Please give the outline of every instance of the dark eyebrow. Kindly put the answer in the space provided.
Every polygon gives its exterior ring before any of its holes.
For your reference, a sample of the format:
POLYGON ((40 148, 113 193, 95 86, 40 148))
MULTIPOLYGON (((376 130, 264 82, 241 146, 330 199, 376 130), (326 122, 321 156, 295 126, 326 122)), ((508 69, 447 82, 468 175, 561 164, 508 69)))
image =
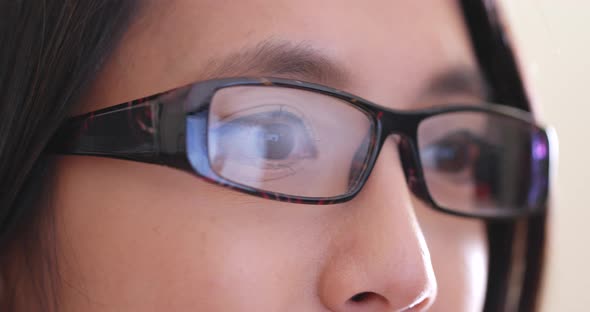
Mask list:
MULTIPOLYGON (((244 76, 271 76, 302 80, 342 88, 350 86, 351 74, 347 71, 345 66, 334 61, 307 42, 295 43, 290 41, 271 38, 263 41, 254 46, 218 59, 211 59, 203 71, 205 78, 214 78, 244 76)), ((488 88, 486 83, 479 71, 466 65, 452 66, 451 67, 435 75, 427 81, 424 88, 418 94, 425 97, 463 94, 470 95, 484 99, 488 97, 488 88)))
POLYGON ((490 89, 488 84, 482 75, 477 69, 466 66, 455 66, 445 70, 433 76, 425 86, 419 95, 426 96, 469 95, 481 98, 483 100, 487 99, 490 95, 490 89))
POLYGON ((250 75, 284 77, 340 87, 347 85, 351 75, 342 66, 336 63, 306 42, 298 43, 283 40, 269 39, 258 44, 252 48, 248 48, 219 60, 210 60, 204 71, 207 77, 245 76, 250 75))

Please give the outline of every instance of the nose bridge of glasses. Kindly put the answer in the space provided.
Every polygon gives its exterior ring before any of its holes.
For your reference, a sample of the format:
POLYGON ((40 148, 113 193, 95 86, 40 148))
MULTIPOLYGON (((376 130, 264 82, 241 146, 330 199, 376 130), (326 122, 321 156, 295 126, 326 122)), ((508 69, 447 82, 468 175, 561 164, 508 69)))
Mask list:
POLYGON ((376 113, 381 124, 382 130, 384 137, 396 134, 405 137, 411 141, 415 139, 419 122, 423 119, 423 116, 415 112, 393 110, 384 108, 382 108, 376 113))
POLYGON ((429 201, 428 193, 424 183, 423 176, 421 172, 420 160, 417 148, 416 135, 417 124, 420 120, 416 116, 410 115, 407 116, 403 114, 393 113, 392 118, 382 119, 382 134, 381 147, 390 137, 395 144, 397 149, 407 185, 414 195, 423 200, 429 201))

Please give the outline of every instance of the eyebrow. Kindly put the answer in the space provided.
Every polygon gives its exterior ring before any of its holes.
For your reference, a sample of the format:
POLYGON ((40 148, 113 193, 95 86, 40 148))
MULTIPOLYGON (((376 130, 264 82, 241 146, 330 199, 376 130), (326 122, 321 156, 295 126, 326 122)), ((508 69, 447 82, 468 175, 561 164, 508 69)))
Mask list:
MULTIPOLYGON (((285 40, 269 39, 259 43, 252 48, 248 48, 223 58, 210 60, 203 72, 205 77, 212 78, 239 76, 272 76, 306 81, 338 87, 345 87, 351 84, 352 75, 343 64, 339 64, 306 42, 296 43, 285 40)), ((428 79, 423 89, 419 92, 418 96, 440 96, 462 94, 471 95, 485 99, 488 95, 488 85, 479 71, 466 65, 451 66, 428 79)))
POLYGON ((420 93, 422 95, 439 96, 463 94, 478 97, 485 100, 489 98, 491 94, 490 86, 479 70, 465 65, 458 65, 456 66, 452 66, 430 78, 425 87, 420 93))
POLYGON ((347 85, 351 76, 344 67, 337 64, 310 44, 305 42, 295 43, 284 40, 269 39, 261 42, 252 48, 248 48, 223 58, 210 60, 204 71, 206 77, 220 77, 250 75, 273 76, 303 80, 311 82, 341 86, 347 85))

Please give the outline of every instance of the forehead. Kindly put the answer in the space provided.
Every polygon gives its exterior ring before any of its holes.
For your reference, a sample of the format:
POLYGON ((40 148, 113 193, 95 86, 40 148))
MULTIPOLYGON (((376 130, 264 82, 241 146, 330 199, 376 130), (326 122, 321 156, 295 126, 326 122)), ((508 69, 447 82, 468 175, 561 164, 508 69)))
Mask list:
POLYGON ((98 79, 87 100, 84 111, 112 105, 208 78, 212 69, 243 51, 269 41, 291 42, 320 52, 350 75, 349 84, 341 88, 376 101, 388 96, 380 90, 396 90, 400 101, 406 100, 432 76, 450 67, 475 67, 457 1, 371 0, 364 1, 352 0, 242 0, 238 1, 220 0, 172 0, 146 2, 98 79))

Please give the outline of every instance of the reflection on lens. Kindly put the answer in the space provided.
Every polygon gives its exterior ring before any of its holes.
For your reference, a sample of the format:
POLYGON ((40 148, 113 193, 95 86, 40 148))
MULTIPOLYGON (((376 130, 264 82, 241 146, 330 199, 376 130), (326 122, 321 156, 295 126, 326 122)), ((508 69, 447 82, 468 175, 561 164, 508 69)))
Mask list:
POLYGON ((256 86, 227 87, 219 91, 213 97, 209 114, 208 135, 209 161, 214 172, 227 180, 263 191, 279 193, 292 196, 309 197, 334 197, 347 194, 355 184, 351 181, 356 181, 363 172, 352 168, 359 160, 366 161, 370 146, 366 141, 371 139, 372 127, 371 119, 362 111, 342 100, 329 96, 297 89, 276 87, 256 86))
POLYGON ((265 181, 278 179, 295 174, 306 161, 311 161, 317 157, 317 148, 313 133, 305 124, 305 120, 284 108, 270 105, 245 110, 222 119, 217 127, 211 128, 209 132, 211 155, 216 155, 212 159, 213 167, 226 171, 231 171, 235 169, 225 164, 234 164, 239 166, 240 181, 248 182, 265 181))
POLYGON ((420 157, 426 184, 432 198, 439 206, 456 211, 481 215, 496 215, 522 213, 539 207, 543 202, 547 186, 548 164, 548 152, 542 152, 548 148, 547 138, 542 131, 527 123, 514 118, 481 112, 453 112, 430 117, 421 123, 418 130, 418 138, 420 157))

